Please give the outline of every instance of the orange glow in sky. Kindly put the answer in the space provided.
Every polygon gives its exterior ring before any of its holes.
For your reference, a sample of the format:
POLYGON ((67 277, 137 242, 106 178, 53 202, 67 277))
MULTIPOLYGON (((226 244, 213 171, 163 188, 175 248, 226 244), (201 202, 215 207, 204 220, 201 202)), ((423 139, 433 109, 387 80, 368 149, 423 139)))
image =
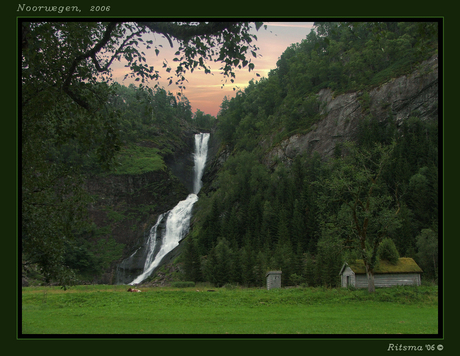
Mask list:
MULTIPOLYGON (((276 68, 276 63, 283 52, 293 43, 298 43, 305 39, 313 27, 313 22, 266 22, 267 30, 262 26, 257 32, 254 27, 252 32, 258 37, 255 46, 259 47, 258 53, 260 57, 251 59, 255 66, 254 70, 249 72, 247 67, 240 70, 235 69, 235 83, 225 82, 225 78, 219 72, 220 63, 207 62, 211 69, 211 74, 205 74, 203 70, 196 70, 192 73, 187 72, 185 76, 188 81, 184 83, 185 89, 182 93, 189 101, 194 113, 197 109, 216 117, 225 96, 229 99, 235 96, 234 88, 243 90, 251 79, 258 80, 263 77, 267 77, 270 70, 276 68), (260 74, 258 78, 255 73, 260 74)), ((147 64, 160 71, 161 78, 156 82, 148 83, 152 87, 156 84, 175 94, 180 90, 173 84, 169 85, 166 79, 170 74, 161 69, 165 59, 171 64, 173 74, 175 69, 173 59, 178 47, 176 42, 172 49, 168 41, 160 35, 155 34, 149 38, 143 38, 145 42, 149 39, 154 41, 153 48, 149 50, 143 48, 139 49, 146 54, 147 64), (158 57, 154 51, 154 45, 162 45, 158 57)), ((122 63, 113 63, 113 79, 125 85, 133 83, 138 84, 132 79, 123 80, 124 76, 130 70, 122 63)))

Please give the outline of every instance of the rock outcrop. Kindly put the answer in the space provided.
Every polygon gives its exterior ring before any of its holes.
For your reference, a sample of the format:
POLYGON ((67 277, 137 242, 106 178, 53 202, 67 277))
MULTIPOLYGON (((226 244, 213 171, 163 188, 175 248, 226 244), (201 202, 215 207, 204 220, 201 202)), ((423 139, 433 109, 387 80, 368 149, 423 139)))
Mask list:
POLYGON ((436 56, 425 62, 411 74, 398 77, 368 91, 353 92, 339 95, 335 97, 333 92, 328 89, 322 89, 317 95, 318 100, 322 103, 321 108, 322 119, 314 125, 307 134, 296 134, 284 140, 269 150, 265 157, 265 164, 272 167, 278 160, 288 165, 298 154, 305 152, 309 153, 317 151, 323 159, 331 156, 337 143, 355 139, 360 120, 370 116, 380 121, 387 120, 390 114, 400 123, 411 116, 417 116, 422 119, 438 119, 438 59, 436 56))
POLYGON ((180 147, 177 147, 171 154, 164 158, 165 163, 171 171, 174 176, 178 178, 181 183, 185 186, 188 192, 193 192, 193 179, 194 161, 192 153, 194 149, 194 135, 196 132, 189 131, 186 135, 183 136, 183 141, 180 147))
MULTIPOLYGON (((123 256, 124 258, 130 255, 135 251, 142 250, 143 244, 148 237, 150 229, 155 223, 159 214, 169 210, 188 195, 188 191, 178 179, 167 171, 155 171, 136 175, 111 175, 94 177, 87 181, 87 191, 95 198, 94 202, 90 205, 89 212, 90 217, 97 227, 95 239, 105 238, 106 230, 116 242, 125 245, 123 256)), ((112 270, 105 275, 99 283, 113 283, 114 271, 112 270)), ((139 268, 138 263, 133 263, 133 268, 139 268)))

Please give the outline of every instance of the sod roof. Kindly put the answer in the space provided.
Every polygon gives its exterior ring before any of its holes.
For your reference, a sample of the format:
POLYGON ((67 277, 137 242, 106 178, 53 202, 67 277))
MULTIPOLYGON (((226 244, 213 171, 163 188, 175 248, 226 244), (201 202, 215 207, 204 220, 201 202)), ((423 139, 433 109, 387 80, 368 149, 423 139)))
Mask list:
MULTIPOLYGON (((384 260, 380 260, 377 267, 374 270, 374 274, 395 273, 422 273, 422 270, 412 258, 408 258, 404 257, 399 259, 398 263, 394 265, 384 260)), ((362 260, 357 260, 348 266, 357 274, 362 274, 366 273, 364 264, 362 260)), ((344 268, 342 268, 342 272, 344 268)))

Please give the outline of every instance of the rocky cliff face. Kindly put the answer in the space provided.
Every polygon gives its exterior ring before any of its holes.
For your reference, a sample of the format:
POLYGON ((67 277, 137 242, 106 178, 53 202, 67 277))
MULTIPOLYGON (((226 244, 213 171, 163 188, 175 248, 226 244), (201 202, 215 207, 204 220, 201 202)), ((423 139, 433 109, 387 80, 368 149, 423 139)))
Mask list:
MULTIPOLYGON (((279 160, 284 163, 288 164, 300 153, 317 151, 323 159, 331 156, 337 143, 355 139, 359 122, 370 115, 380 121, 388 120, 390 113, 395 117, 397 122, 401 122, 411 116, 417 116, 422 119, 438 119, 438 61, 437 56, 425 62, 416 70, 412 74, 393 79, 369 91, 353 92, 340 95, 334 97, 334 93, 328 89, 321 90, 317 95, 322 107, 322 119, 306 134, 297 134, 288 138, 269 150, 265 157, 265 162, 268 166, 272 166, 279 160)), ((266 142, 267 147, 272 143, 266 142)))
MULTIPOLYGON (((271 168, 279 162, 289 165, 298 154, 318 152, 324 160, 332 155, 337 144, 346 141, 353 141, 356 137, 360 121, 367 117, 372 116, 381 122, 387 120, 392 114, 398 124, 412 116, 416 116, 424 120, 438 120, 438 58, 436 56, 425 62, 411 74, 392 79, 385 83, 368 91, 352 92, 335 96, 333 91, 324 88, 316 96, 321 103, 321 119, 305 134, 295 134, 275 145, 272 138, 267 138, 260 143, 266 153, 263 158, 263 163, 271 168)), ((208 164, 203 179, 204 184, 202 191, 206 193, 217 189, 213 180, 232 152, 226 147, 222 147, 215 137, 215 150, 211 160, 208 164)))
POLYGON ((164 160, 173 175, 179 179, 179 180, 185 187, 189 193, 193 191, 193 178, 194 160, 192 155, 194 148, 194 134, 198 132, 196 132, 189 131, 183 138, 183 144, 175 150, 172 154, 167 156, 164 160))
MULTIPOLYGON (((87 191, 96 198, 89 210, 90 216, 96 225, 99 232, 98 238, 104 238, 104 232, 107 231, 117 243, 125 244, 124 256, 131 254, 133 250, 139 249, 144 241, 148 236, 150 228, 156 221, 159 214, 170 209, 179 201, 187 197, 188 191, 178 179, 167 171, 148 172, 140 175, 111 175, 103 177, 95 177, 87 181, 87 191)), ((104 276, 101 283, 112 283, 113 270, 104 276)))
POLYGON ((222 147, 221 142, 215 132, 211 132, 210 140, 208 145, 208 153, 206 165, 204 173, 202 179, 203 185, 201 191, 207 194, 210 191, 214 190, 213 181, 217 174, 219 169, 221 168, 230 155, 230 150, 226 147, 222 147))
POLYGON ((186 198, 192 189, 193 167, 194 131, 184 133, 182 142, 172 149, 172 153, 164 158, 167 169, 135 175, 110 175, 93 177, 87 181, 87 190, 95 199, 89 210, 91 218, 95 223, 99 232, 97 238, 106 238, 110 236, 117 242, 125 245, 122 259, 96 283, 128 283, 142 272, 146 252, 144 246, 149 236, 151 227, 155 224, 159 215, 171 209, 180 201, 186 198), (121 280, 117 281, 117 270, 122 269, 121 280))

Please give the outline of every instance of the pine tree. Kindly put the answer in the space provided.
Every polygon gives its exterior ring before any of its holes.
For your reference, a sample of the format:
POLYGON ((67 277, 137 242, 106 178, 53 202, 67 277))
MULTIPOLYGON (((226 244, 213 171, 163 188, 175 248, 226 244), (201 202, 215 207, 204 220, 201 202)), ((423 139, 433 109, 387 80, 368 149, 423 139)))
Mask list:
POLYGON ((292 218, 291 229, 291 240, 293 245, 301 245, 301 249, 304 249, 306 237, 305 213, 305 210, 301 203, 298 199, 295 199, 294 204, 294 210, 292 218))
POLYGON ((342 243, 337 236, 337 229, 329 225, 328 227, 323 229, 323 236, 318 243, 318 252, 316 258, 316 277, 320 284, 332 287, 338 286, 338 275, 342 262, 342 243))
POLYGON ((282 208, 278 215, 277 239, 278 243, 282 243, 283 244, 289 241, 290 243, 290 228, 288 219, 288 215, 286 209, 282 208))
POLYGON ((218 262, 217 255, 214 247, 208 253, 204 268, 206 280, 213 284, 213 285, 217 286, 218 282, 217 269, 218 262))
POLYGON ((294 256, 293 269, 293 273, 294 273, 300 276, 304 274, 304 256, 302 248, 300 242, 299 242, 297 246, 297 248, 296 252, 294 256))
POLYGON ((415 247, 415 240, 416 232, 415 225, 413 221, 413 214, 411 210, 407 206, 404 202, 401 205, 401 227, 397 231, 395 235, 399 237, 394 241, 396 245, 398 251, 400 251, 403 256, 410 257, 409 254, 415 247))
POLYGON ((217 239, 220 235, 221 230, 220 217, 219 219, 220 213, 220 207, 218 203, 217 199, 213 199, 211 210, 211 212, 205 224, 206 227, 212 237, 212 244, 215 245, 217 239))
POLYGON ((235 249, 233 254, 232 255, 232 261, 230 275, 230 281, 233 283, 239 284, 239 285, 243 284, 243 269, 242 264, 241 253, 242 252, 237 249, 235 249))
POLYGON ((265 242, 266 240, 271 248, 274 244, 277 233, 277 221, 278 219, 270 201, 266 200, 263 206, 263 211, 262 222, 261 233, 264 238, 265 242))
POLYGON ((304 270, 305 280, 308 286, 314 286, 316 285, 315 276, 315 270, 316 270, 313 259, 310 253, 307 252, 305 258, 304 270))
POLYGON ((257 286, 264 286, 266 282, 266 278, 265 278, 267 270, 267 259, 265 253, 261 250, 257 253, 255 265, 256 285, 257 286))
POLYGON ((278 240, 275 251, 275 258, 276 268, 278 268, 282 271, 283 275, 282 282, 283 285, 290 285, 290 277, 294 270, 293 265, 294 260, 294 256, 291 242, 289 236, 289 230, 287 226, 287 221, 286 212, 284 209, 280 212, 280 216, 278 230, 278 240))
MULTIPOLYGON (((316 253, 317 235, 317 231, 319 231, 319 226, 318 219, 315 213, 318 211, 316 199, 317 191, 318 188, 309 181, 305 180, 302 195, 302 202, 301 206, 303 210, 302 212, 304 219, 305 230, 303 234, 304 240, 301 241, 304 248, 311 253, 316 253)), ((312 178, 306 178, 309 179, 314 179, 312 178)))
POLYGON ((244 285, 249 286, 253 286, 255 283, 256 277, 254 273, 255 260, 254 253, 254 252, 250 247, 246 246, 239 251, 241 251, 242 267, 242 277, 244 285))
POLYGON ((197 251, 194 240, 189 237, 185 245, 184 258, 184 267, 185 275, 187 280, 197 282, 202 281, 202 275, 201 270, 200 257, 197 251))
POLYGON ((224 235, 232 246, 234 245, 238 246, 240 242, 238 236, 238 227, 237 214, 237 210, 236 206, 233 206, 230 211, 227 211, 225 219, 222 225, 222 229, 221 231, 223 237, 224 235))
POLYGON ((215 273, 216 271, 215 280, 216 281, 214 284, 219 287, 224 285, 230 281, 231 257, 231 251, 228 245, 228 241, 223 238, 221 238, 215 249, 217 259, 217 263, 215 267, 215 273))

